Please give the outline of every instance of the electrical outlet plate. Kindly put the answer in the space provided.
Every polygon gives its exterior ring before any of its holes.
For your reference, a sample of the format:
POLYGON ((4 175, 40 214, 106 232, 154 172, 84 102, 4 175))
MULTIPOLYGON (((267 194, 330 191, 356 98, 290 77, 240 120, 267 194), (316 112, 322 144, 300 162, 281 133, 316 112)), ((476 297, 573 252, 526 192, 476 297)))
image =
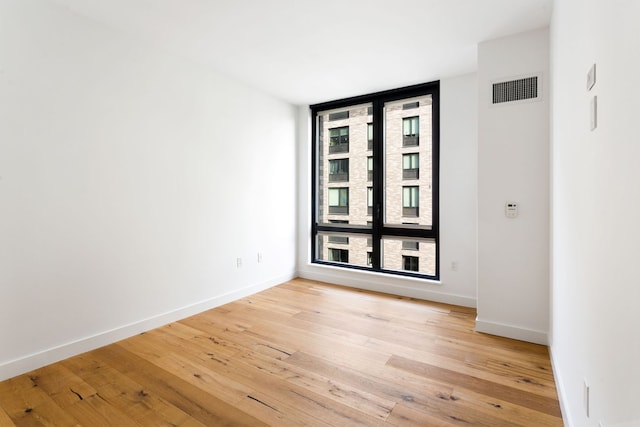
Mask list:
POLYGON ((597 96, 593 96, 591 100, 590 111, 590 130, 593 131, 597 128, 598 123, 597 122, 597 96))
POLYGON ((584 383, 584 404, 587 418, 589 418, 590 414, 590 388, 585 378, 584 383))
POLYGON ((593 64, 591 68, 589 70, 587 76, 587 89, 588 91, 592 89, 596 82, 596 64, 593 64))

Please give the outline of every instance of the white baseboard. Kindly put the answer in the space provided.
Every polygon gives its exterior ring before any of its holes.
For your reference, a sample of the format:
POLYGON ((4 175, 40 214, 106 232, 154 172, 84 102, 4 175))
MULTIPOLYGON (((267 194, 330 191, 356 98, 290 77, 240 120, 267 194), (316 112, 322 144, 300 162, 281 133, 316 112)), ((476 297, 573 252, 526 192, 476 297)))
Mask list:
POLYGON ((252 285, 183 307, 113 329, 54 347, 0 364, 0 381, 34 370, 47 365, 121 340, 138 334, 228 303, 256 293, 292 279, 296 277, 295 271, 286 275, 275 277, 267 281, 252 285))
POLYGON ((299 277, 307 279, 320 281, 337 285, 347 286, 370 291, 392 294, 413 298, 467 307, 476 307, 476 298, 446 293, 427 289, 428 284, 440 286, 440 282, 430 281, 425 287, 425 279, 406 277, 391 277, 387 274, 382 274, 373 272, 355 271, 345 272, 343 268, 338 271, 334 268, 329 267, 325 268, 317 267, 312 270, 303 269, 299 271, 299 277))
POLYGON ((476 331, 480 332, 519 340, 544 345, 548 345, 549 341, 547 332, 529 329, 501 323, 483 320, 477 317, 476 322, 476 331))
POLYGON ((557 392, 561 411, 563 419, 563 423, 565 427, 573 427, 574 425, 571 420, 570 414, 567 405, 566 407, 566 402, 568 402, 565 389, 564 384, 557 368, 554 356, 553 348, 552 344, 549 348, 550 358, 557 392))

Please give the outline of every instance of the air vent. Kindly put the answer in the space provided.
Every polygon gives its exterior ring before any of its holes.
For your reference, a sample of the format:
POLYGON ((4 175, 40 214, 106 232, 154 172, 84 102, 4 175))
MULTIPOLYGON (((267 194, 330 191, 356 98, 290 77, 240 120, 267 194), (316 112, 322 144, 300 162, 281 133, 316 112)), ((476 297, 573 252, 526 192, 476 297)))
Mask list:
POLYGON ((404 110, 418 108, 419 106, 419 102, 413 102, 411 103, 407 103, 403 104, 402 109, 404 110))
POLYGON ((335 113, 330 113, 329 116, 329 121, 333 121, 337 120, 348 119, 349 117, 349 110, 335 113))
POLYGON ((531 77, 508 81, 496 83, 493 84, 493 93, 492 104, 498 104, 508 102, 518 101, 538 98, 538 76, 531 77))

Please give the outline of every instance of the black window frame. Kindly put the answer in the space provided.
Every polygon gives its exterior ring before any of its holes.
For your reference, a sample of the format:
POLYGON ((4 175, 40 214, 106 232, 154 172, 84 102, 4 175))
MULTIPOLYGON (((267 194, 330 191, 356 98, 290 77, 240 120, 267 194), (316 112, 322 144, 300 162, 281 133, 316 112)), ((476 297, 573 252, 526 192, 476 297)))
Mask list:
POLYGON ((312 128, 311 207, 311 263, 349 269, 379 272, 394 275, 407 276, 433 280, 439 280, 440 276, 439 201, 440 91, 440 81, 426 83, 316 104, 310 106, 312 128), (372 153, 374 158, 373 177, 373 212, 371 228, 341 224, 318 224, 318 132, 317 113, 334 109, 345 108, 371 103, 372 120, 370 122, 374 124, 372 153), (431 168, 432 178, 432 224, 430 228, 385 224, 383 216, 384 208, 384 103, 431 94, 432 108, 431 130, 432 150, 431 168), (392 237, 424 239, 435 241, 435 275, 412 271, 388 269, 382 267, 382 239, 392 237), (372 266, 363 266, 340 263, 319 259, 317 251, 317 239, 321 234, 328 232, 360 234, 372 239, 372 266))

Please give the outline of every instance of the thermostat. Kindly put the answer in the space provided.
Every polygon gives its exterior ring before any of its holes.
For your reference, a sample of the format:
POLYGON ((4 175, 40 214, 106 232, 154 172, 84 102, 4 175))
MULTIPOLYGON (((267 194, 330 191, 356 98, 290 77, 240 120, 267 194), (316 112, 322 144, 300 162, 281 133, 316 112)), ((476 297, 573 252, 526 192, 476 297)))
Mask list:
POLYGON ((518 204, 515 202, 506 202, 505 207, 505 214, 507 218, 516 218, 518 215, 518 204))

